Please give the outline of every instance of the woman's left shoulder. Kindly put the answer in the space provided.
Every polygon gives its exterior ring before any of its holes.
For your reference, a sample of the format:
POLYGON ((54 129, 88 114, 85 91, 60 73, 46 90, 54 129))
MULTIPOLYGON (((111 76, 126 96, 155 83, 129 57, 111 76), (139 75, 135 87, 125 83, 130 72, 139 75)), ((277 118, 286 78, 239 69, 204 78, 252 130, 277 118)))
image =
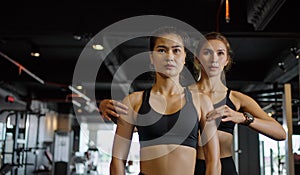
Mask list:
POLYGON ((247 101, 253 101, 253 98, 252 98, 248 95, 244 93, 234 90, 231 90, 230 96, 230 100, 231 99, 234 101, 244 102, 247 101))
POLYGON ((236 98, 243 97, 248 96, 243 93, 235 90, 231 90, 230 93, 231 96, 236 98))

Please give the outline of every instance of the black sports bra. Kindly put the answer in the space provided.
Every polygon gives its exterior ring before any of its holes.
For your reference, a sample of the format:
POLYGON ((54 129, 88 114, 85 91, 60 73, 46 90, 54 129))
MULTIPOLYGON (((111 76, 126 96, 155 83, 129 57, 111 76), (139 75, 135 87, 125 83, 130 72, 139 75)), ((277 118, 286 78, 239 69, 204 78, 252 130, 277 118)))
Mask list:
MULTIPOLYGON (((235 123, 230 121, 226 122, 222 122, 220 117, 216 121, 217 124, 219 124, 218 129, 218 130, 223 131, 228 133, 233 134, 234 129, 235 125, 235 123)), ((220 106, 225 104, 226 102, 226 105, 230 107, 232 109, 236 111, 236 108, 233 103, 229 97, 231 90, 227 90, 226 98, 216 104, 214 104, 214 108, 216 108, 220 106)))
POLYGON ((198 142, 198 136, 199 122, 197 110, 195 108, 192 100, 192 96, 190 91, 186 89, 183 91, 185 92, 186 104, 178 111, 172 114, 161 114, 153 110, 150 105, 149 101, 151 89, 146 89, 143 94, 142 104, 138 112, 137 121, 136 126, 138 130, 140 145, 142 147, 165 144, 175 144, 188 146, 192 147, 196 149, 198 142))

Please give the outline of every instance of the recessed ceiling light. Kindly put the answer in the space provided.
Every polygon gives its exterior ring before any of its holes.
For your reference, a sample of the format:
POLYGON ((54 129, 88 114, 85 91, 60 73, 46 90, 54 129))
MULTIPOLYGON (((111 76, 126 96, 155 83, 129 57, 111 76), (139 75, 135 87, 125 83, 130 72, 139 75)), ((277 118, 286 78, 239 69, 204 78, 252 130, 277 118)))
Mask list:
POLYGON ((30 55, 34 57, 40 57, 40 53, 36 52, 31 52, 30 55))
POLYGON ((32 42, 31 45, 31 50, 30 55, 34 57, 40 57, 40 50, 37 44, 36 44, 32 42))
POLYGON ((98 44, 94 44, 92 45, 93 49, 98 50, 103 50, 104 48, 102 45, 98 44))

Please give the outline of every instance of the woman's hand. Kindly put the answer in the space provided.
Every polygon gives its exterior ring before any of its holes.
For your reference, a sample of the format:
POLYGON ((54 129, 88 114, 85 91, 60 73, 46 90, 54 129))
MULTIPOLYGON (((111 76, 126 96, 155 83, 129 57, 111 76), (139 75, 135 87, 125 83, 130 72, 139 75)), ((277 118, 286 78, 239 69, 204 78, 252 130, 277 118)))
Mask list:
POLYGON ((222 117, 222 122, 226 122, 231 121, 237 124, 239 123, 243 123, 245 121, 245 117, 244 117, 243 113, 232 110, 231 108, 226 105, 221 105, 223 106, 218 107, 208 113, 206 117, 208 121, 216 119, 220 117, 222 117))
POLYGON ((113 120, 115 122, 114 120, 117 119, 120 115, 121 114, 127 114, 128 110, 128 107, 122 103, 118 101, 110 99, 105 99, 100 102, 99 107, 100 112, 102 112, 102 116, 106 119, 109 120, 113 120))

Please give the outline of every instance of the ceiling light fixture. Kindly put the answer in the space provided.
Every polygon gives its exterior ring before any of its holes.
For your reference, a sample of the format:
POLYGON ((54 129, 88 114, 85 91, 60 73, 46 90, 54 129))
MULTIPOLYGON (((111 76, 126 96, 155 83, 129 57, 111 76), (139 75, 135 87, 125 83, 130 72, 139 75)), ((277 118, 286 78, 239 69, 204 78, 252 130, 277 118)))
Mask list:
POLYGON ((225 19, 228 24, 230 22, 230 18, 229 5, 229 0, 226 0, 226 8, 225 19))
POLYGON ((285 63, 283 62, 278 62, 278 67, 284 72, 286 72, 285 65, 285 63))
MULTIPOLYGON (((220 4, 219 4, 216 16, 216 31, 219 32, 220 19, 219 19, 221 14, 222 8, 224 1, 225 0, 220 0, 220 4)), ((230 15, 229 8, 230 10, 229 5, 229 0, 226 0, 225 5, 225 17, 226 23, 229 23, 230 21, 230 15)))
POLYGON ((40 57, 40 53, 38 52, 31 52, 31 56, 36 57, 40 57))
POLYGON ((94 50, 100 50, 98 51, 103 50, 104 50, 104 47, 102 45, 98 44, 93 44, 92 46, 94 50))
POLYGON ((33 57, 40 57, 41 53, 40 55, 40 50, 38 46, 34 43, 31 43, 31 50, 30 55, 33 57))
POLYGON ((79 90, 82 90, 84 88, 80 85, 79 85, 75 87, 79 90))
POLYGON ((93 34, 91 33, 74 33, 73 35, 73 39, 77 40, 78 41, 88 42, 93 36, 93 34))
POLYGON ((74 34, 73 37, 74 39, 79 41, 80 40, 82 39, 81 35, 77 34, 74 34))
POLYGON ((300 57, 300 49, 296 47, 294 47, 290 49, 291 53, 297 58, 295 59, 299 59, 300 57))

